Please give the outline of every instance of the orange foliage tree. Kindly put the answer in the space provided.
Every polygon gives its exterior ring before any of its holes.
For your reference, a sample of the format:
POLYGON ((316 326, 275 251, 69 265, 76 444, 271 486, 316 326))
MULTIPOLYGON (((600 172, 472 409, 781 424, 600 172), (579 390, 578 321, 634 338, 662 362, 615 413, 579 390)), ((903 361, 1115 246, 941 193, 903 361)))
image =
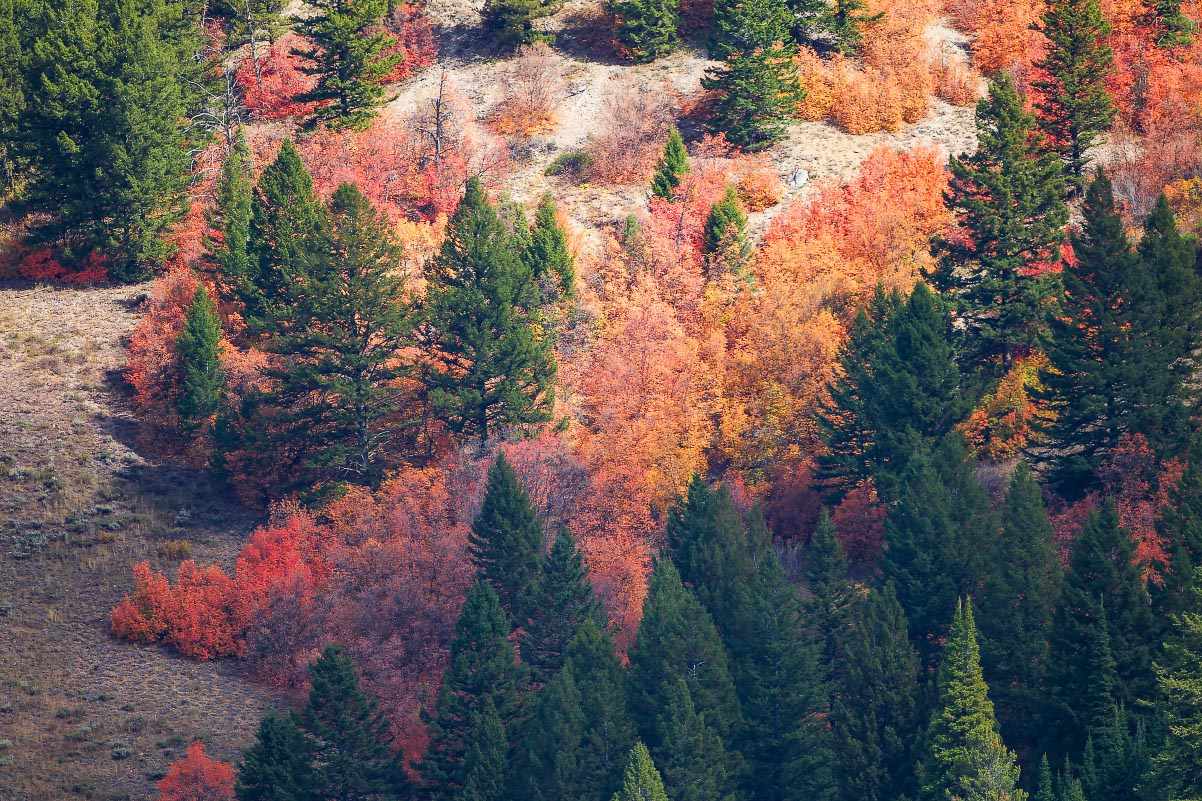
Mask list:
POLYGON ((185 757, 172 764, 166 774, 157 784, 161 801, 235 801, 235 773, 231 765, 210 759, 204 752, 204 743, 195 740, 188 748, 185 757))

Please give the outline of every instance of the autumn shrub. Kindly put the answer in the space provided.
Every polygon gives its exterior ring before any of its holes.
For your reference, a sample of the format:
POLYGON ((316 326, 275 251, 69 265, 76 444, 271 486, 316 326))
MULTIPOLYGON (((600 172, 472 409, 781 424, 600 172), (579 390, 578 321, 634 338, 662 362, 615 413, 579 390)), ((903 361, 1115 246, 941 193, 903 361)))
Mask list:
POLYGON ((838 538, 850 561, 859 566, 873 566, 884 544, 884 523, 887 515, 885 506, 881 503, 871 480, 867 480, 849 491, 831 514, 831 519, 836 528, 838 538))
POLYGON ((748 212, 759 212, 778 204, 784 196, 784 186, 775 171, 767 165, 753 167, 747 170, 738 178, 737 189, 740 201, 748 212))
POLYGON ((60 252, 49 246, 30 248, 11 242, 6 243, 0 242, 0 280, 19 280, 76 285, 85 285, 104 281, 108 276, 109 259, 97 250, 90 251, 79 263, 64 258, 60 252))
POLYGON ((204 743, 198 740, 190 744, 183 758, 173 763, 157 785, 160 794, 159 801, 235 801, 235 773, 233 767, 226 763, 213 760, 204 753, 204 743))
POLYGON ((554 128, 556 110, 563 97, 564 87, 558 60, 545 42, 521 47, 518 55, 502 78, 503 97, 492 113, 492 122, 500 134, 527 137, 554 128))
POLYGON ((617 81, 615 87, 603 103, 595 134, 590 137, 586 150, 593 159, 588 172, 590 179, 603 183, 624 184, 649 180, 662 151, 674 117, 675 107, 670 93, 662 86, 645 85, 632 78, 624 77, 617 81))
POLYGON ((840 79, 835 88, 835 102, 830 116, 835 125, 848 133, 859 135, 883 131, 900 131, 904 116, 902 89, 896 82, 881 74, 855 71, 846 71, 840 75, 840 79))
POLYGON ((994 460, 1006 459, 1021 453, 1028 443, 1033 423, 1037 420, 1043 406, 1036 398, 1041 387, 1040 374, 1047 366, 1047 358, 1042 354, 1036 354, 1017 361, 1002 379, 994 391, 985 395, 961 427, 969 446, 978 457, 994 460))
POLYGON ((162 641, 169 629, 173 600, 168 578, 151 570, 148 562, 142 562, 133 566, 134 591, 115 606, 110 617, 110 631, 120 638, 142 643, 153 643, 162 641))
POLYGON ((404 81, 427 69, 437 59, 438 47, 429 16, 416 4, 398 2, 394 10, 385 20, 385 28, 394 40, 383 52, 384 57, 400 54, 404 57, 384 80, 391 83, 404 81))
POLYGON ((812 121, 823 121, 829 119, 837 101, 837 76, 847 68, 844 57, 837 55, 833 56, 828 63, 813 50, 807 47, 800 47, 795 59, 800 83, 807 89, 797 107, 797 114, 802 119, 812 121))
POLYGON ((292 49, 303 47, 306 42, 297 34, 287 33, 265 47, 261 43, 256 50, 257 58, 248 53, 240 61, 236 70, 236 82, 242 93, 244 107, 257 119, 274 119, 291 116, 311 114, 317 108, 317 103, 298 103, 295 97, 316 87, 317 76, 303 74, 301 67, 306 63, 303 58, 292 53, 292 49))
POLYGON ((981 94, 981 78, 962 58, 944 53, 933 65, 935 93, 941 100, 957 106, 967 106, 976 103, 981 94))

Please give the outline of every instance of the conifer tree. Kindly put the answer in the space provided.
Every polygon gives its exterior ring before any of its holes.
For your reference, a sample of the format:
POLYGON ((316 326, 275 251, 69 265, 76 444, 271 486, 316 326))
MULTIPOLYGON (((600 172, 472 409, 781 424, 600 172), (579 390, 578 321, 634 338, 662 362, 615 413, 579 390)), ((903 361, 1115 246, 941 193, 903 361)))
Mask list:
POLYGON ((784 0, 718 0, 714 4, 714 34, 710 49, 713 57, 719 60, 726 60, 736 53, 747 53, 762 47, 769 47, 778 42, 791 42, 790 29, 793 22, 793 14, 784 0))
POLYGON ((1161 619, 1170 619, 1185 609, 1192 597, 1191 587, 1196 569, 1202 565, 1202 441, 1195 438, 1183 475, 1168 493, 1169 503, 1163 508, 1156 526, 1158 535, 1164 540, 1168 561, 1162 573, 1162 581, 1149 587, 1155 607, 1161 619))
POLYGON ((645 745, 639 741, 630 752, 621 790, 613 795, 612 801, 668 801, 661 777, 645 745))
POLYGON ((508 638, 511 628, 494 590, 487 582, 478 580, 468 591, 450 647, 450 657, 433 714, 423 712, 431 743, 419 767, 426 795, 439 801, 459 798, 472 767, 478 763, 466 760, 472 748, 483 736, 483 723, 490 723, 485 713, 485 700, 489 700, 506 733, 520 713, 520 692, 528 680, 528 672, 518 661, 508 638))
POLYGON ((729 670, 728 656, 711 618, 694 594, 683 586, 680 576, 670 559, 659 559, 650 581, 642 618, 635 641, 630 651, 630 708, 640 732, 657 748, 656 713, 674 683, 681 677, 686 678, 694 704, 720 736, 725 737, 736 731, 740 723, 739 705, 729 670))
POLYGON ((981 368, 990 376, 1003 374, 1022 353, 1041 345, 1046 335, 1048 307, 1058 288, 1054 278, 1041 269, 1058 262, 1068 211, 1063 202, 1064 186, 1059 159, 1054 152, 1047 152, 1035 134, 1035 119, 1026 111, 1010 76, 1003 71, 990 84, 988 97, 980 101, 975 112, 979 146, 973 154, 949 160, 952 181, 945 198, 958 223, 956 235, 935 242, 939 263, 932 276, 938 288, 954 292, 964 330, 962 357, 968 367, 981 368))
POLYGON ((5 196, 15 188, 19 171, 20 126, 25 105, 26 80, 24 72, 26 54, 23 49, 17 22, 20 17, 28 18, 29 12, 22 0, 0 0, 0 196, 5 196))
POLYGON ((220 236, 206 238, 205 243, 209 257, 221 282, 235 294, 251 279, 252 273, 250 242, 250 232, 254 191, 251 175, 253 171, 252 154, 241 129, 225 161, 217 187, 216 212, 209 215, 209 224, 220 236))
POLYGON ((727 773, 728 756, 721 738, 696 711, 685 678, 680 678, 669 690, 658 725, 658 748, 655 755, 661 770, 665 792, 676 801, 728 801, 734 798, 732 791, 732 778, 727 773))
POLYGON ((678 129, 674 127, 670 130, 663 154, 658 164, 651 183, 652 195, 670 201, 674 199, 676 191, 684 175, 688 174, 691 170, 688 154, 678 129))
POLYGON ((495 36, 497 44, 503 49, 510 50, 533 41, 540 35, 534 31, 533 23, 535 19, 549 15, 559 7, 560 3, 555 0, 486 0, 482 12, 485 28, 495 36))
POLYGON ((820 650, 820 662, 830 675, 836 670, 846 628, 850 625, 856 612, 856 591, 848 576, 849 564, 837 537, 837 532, 825 508, 821 513, 807 555, 806 583, 810 592, 810 598, 806 605, 806 617, 816 631, 820 650))
POLYGON ((746 240, 746 228, 747 220, 734 187, 728 187, 724 194, 712 207, 707 218, 704 231, 703 250, 710 270, 715 273, 723 269, 740 276, 746 268, 751 245, 746 240))
POLYGON ((1024 801, 1026 793, 1018 788, 1019 769, 1014 756, 1001 741, 987 687, 981 671, 975 625, 970 602, 960 601, 943 652, 937 682, 937 705, 928 730, 926 757, 922 763, 924 797, 932 801, 948 798, 970 798, 1024 801))
POLYGON ((1151 640, 1155 633, 1155 623, 1142 576, 1134 558, 1134 544, 1129 532, 1120 526, 1114 504, 1107 500, 1099 510, 1091 513, 1074 544, 1051 628, 1051 682, 1056 708, 1048 710, 1054 722, 1062 722, 1060 727, 1049 726, 1049 737, 1054 736, 1059 746, 1075 752, 1106 709, 1117 703, 1131 710, 1139 700, 1152 697, 1151 640), (1108 703, 1105 697, 1106 691, 1114 694, 1108 703))
POLYGON ((543 524, 533 509, 517 475, 505 458, 503 452, 499 452, 489 470, 483 503, 468 536, 468 551, 481 579, 489 583, 496 592, 502 606, 513 624, 523 628, 532 610, 531 602, 542 564, 543 524))
POLYGON ((292 142, 285 140, 277 157, 260 175, 252 206, 249 242, 250 261, 248 278, 238 290, 248 328, 252 334, 262 334, 268 326, 270 317, 278 308, 291 306, 290 292, 292 284, 310 267, 323 236, 324 212, 314 190, 312 180, 292 142))
POLYGON ((1044 379, 1057 416, 1044 427, 1054 483, 1067 497, 1076 497, 1099 483, 1095 472, 1103 459, 1117 447, 1125 434, 1142 434, 1161 455, 1173 455, 1186 443, 1188 412, 1184 404, 1182 377, 1175 369, 1168 348, 1160 345, 1169 338, 1161 334, 1163 299, 1146 263, 1131 248, 1115 205, 1110 182, 1100 171, 1087 189, 1082 230, 1072 236, 1075 259, 1061 274, 1065 290, 1062 313, 1052 321, 1053 343, 1048 353, 1052 369, 1044 379), (1090 326, 1078 325, 1087 318, 1090 326))
POLYGON ((182 330, 176 341, 181 381, 178 410, 186 431, 194 434, 201 430, 218 411, 225 385, 225 375, 219 359, 223 350, 221 320, 202 282, 197 287, 182 330))
POLYGON ((313 798, 404 800, 411 797, 412 789, 404 768, 404 756, 392 750, 391 726, 384 714, 360 687, 358 675, 350 658, 342 654, 339 648, 330 646, 310 666, 311 687, 308 704, 299 719, 299 725, 311 741, 313 798))
POLYGON ((796 48, 791 40, 768 43, 751 49, 734 53, 722 65, 707 73, 702 79, 702 87, 715 93, 712 124, 715 131, 724 133, 730 142, 750 152, 763 150, 783 138, 794 115, 796 106, 805 96, 792 63, 796 48))
POLYGON ((545 683, 563 666, 568 647, 585 620, 603 621, 601 609, 593 592, 582 557, 570 533, 562 528, 555 539, 530 592, 529 615, 520 647, 523 662, 530 667, 533 681, 537 684, 545 683))
POLYGON ((482 444, 506 426, 538 424, 550 418, 556 369, 550 337, 543 332, 537 312, 539 297, 530 269, 522 263, 493 206, 487 201, 477 179, 469 179, 465 195, 448 223, 448 232, 438 256, 426 266, 428 286, 420 338, 429 364, 425 377, 435 414, 457 434, 476 437, 482 444))
POLYGON ((574 258, 568 248, 566 232, 558 220, 556 207, 553 197, 548 193, 541 197, 533 225, 530 229, 530 242, 523 250, 523 259, 542 290, 542 302, 552 303, 563 297, 573 297, 575 290, 575 271, 574 258))
POLYGON ((244 754, 238 768, 236 794, 239 801, 306 801, 312 797, 312 763, 311 744, 300 730, 291 716, 269 713, 261 719, 254 744, 244 754))
POLYGON ((1163 723, 1166 734, 1153 759, 1148 783, 1158 799, 1186 799, 1202 797, 1202 773, 1198 769, 1202 762, 1202 569, 1192 579, 1190 603, 1174 619, 1172 632, 1155 667, 1158 688, 1156 710, 1163 723))
POLYGON ((1181 12, 1181 0, 1144 0, 1144 12, 1141 22, 1155 31, 1157 45, 1165 48, 1188 47, 1192 42, 1198 27, 1198 23, 1181 12))
POLYGON ((314 121, 326 121, 334 128, 350 127, 359 130, 366 129, 375 114, 375 109, 387 101, 383 82, 403 58, 403 54, 385 55, 390 40, 382 25, 387 8, 386 0, 310 0, 314 13, 296 18, 296 22, 311 47, 295 49, 291 52, 308 62, 300 71, 317 78, 314 88, 297 96, 298 103, 319 103, 314 121))
POLYGON ((837 50, 845 55, 857 55, 863 44, 863 28, 878 22, 884 17, 884 12, 870 13, 866 12, 867 4, 862 0, 835 0, 827 14, 829 18, 828 26, 833 36, 837 50))
POLYGON ((408 396, 402 383, 409 374, 400 354, 413 340, 414 316, 400 268, 400 250, 391 224, 354 185, 344 183, 336 190, 328 206, 326 232, 287 289, 291 303, 272 306, 263 348, 284 358, 268 371, 280 384, 271 397, 274 436, 284 444, 280 452, 296 452, 300 478, 310 484, 323 480, 348 480, 358 485, 378 486, 406 424, 404 408, 408 396))
POLYGON ((460 798, 466 801, 485 801, 503 798, 509 779, 509 745, 504 726, 491 696, 485 694, 479 709, 472 709, 467 751, 463 759, 460 798))
POLYGON ((627 700, 627 678, 611 639, 594 620, 586 618, 568 649, 565 670, 570 670, 579 694, 582 717, 580 747, 576 754, 579 781, 577 797, 584 801, 609 801, 612 790, 620 783, 626 757, 636 740, 635 728, 629 712, 627 700))
POLYGON ((1026 462, 1019 462, 1012 476, 1001 516, 1001 531, 994 551, 988 555, 988 568, 979 599, 982 664, 994 694, 1001 731, 1006 741, 1018 747, 1035 745, 1039 736, 1038 722, 1044 703, 1042 696, 1048 665, 1048 640, 1063 573, 1058 554, 1054 534, 1042 501, 1042 492, 1026 462))
POLYGON ((49 216, 34 233, 37 239, 68 243, 68 255, 81 258, 96 249, 112 258, 109 276, 122 281, 143 280, 171 251, 163 235, 182 215, 190 165, 184 123, 189 111, 183 79, 191 68, 182 61, 181 43, 174 40, 166 10, 143 6, 131 0, 81 0, 72 4, 40 3, 30 9, 31 40, 21 135, 33 171, 24 197, 29 209, 49 216))
POLYGON ((891 585, 869 592, 858 608, 854 625, 848 627, 838 663, 839 670, 832 689, 831 724, 835 769, 840 801, 886 801, 905 797, 914 798, 917 791, 915 767, 921 735, 918 699, 919 659, 909 639, 907 620, 891 585))
POLYGON ((1033 797, 1033 801, 1058 801, 1057 795, 1053 783, 1053 779, 1049 761, 1046 752, 1041 757, 1039 766, 1037 779, 1036 792, 1033 797))
POLYGON ((629 60, 635 63, 649 63, 673 51, 679 44, 678 32, 680 9, 680 0, 609 0, 608 7, 618 20, 615 37, 629 60))
POLYGON ((822 409, 819 421, 821 435, 830 452, 819 460, 825 481, 847 488, 870 476, 877 479, 878 489, 887 496, 894 477, 903 470, 906 456, 917 441, 933 441, 947 433, 962 417, 967 407, 961 395, 960 380, 951 345, 952 323, 942 303, 923 283, 916 283, 908 299, 897 292, 878 291, 866 310, 859 312, 839 357, 840 373, 830 389, 831 401, 822 409))
POLYGON ((534 697, 529 717, 520 725, 519 743, 512 778, 513 782, 510 797, 528 799, 532 801, 555 801, 566 798, 580 798, 584 789, 581 768, 582 751, 581 746, 585 723, 580 694, 576 686, 571 666, 559 670, 534 697))
POLYGON ((1081 183, 1083 167, 1089 161, 1085 153, 1110 126, 1115 117, 1115 104, 1105 85, 1106 77, 1114 71, 1114 56, 1108 42, 1111 29, 1097 0, 1056 0, 1049 5, 1037 27, 1048 42, 1046 56, 1035 65, 1042 75, 1033 85, 1040 94, 1037 103, 1040 125, 1048 142, 1061 157, 1070 182, 1078 187, 1081 183))

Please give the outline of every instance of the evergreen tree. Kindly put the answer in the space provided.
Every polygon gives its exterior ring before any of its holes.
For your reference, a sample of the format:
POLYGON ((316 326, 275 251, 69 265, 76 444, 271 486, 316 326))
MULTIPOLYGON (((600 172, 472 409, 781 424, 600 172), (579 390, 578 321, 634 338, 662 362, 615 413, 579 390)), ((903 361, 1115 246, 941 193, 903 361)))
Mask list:
POLYGON ((1012 475, 1001 517, 1001 532, 994 551, 988 555, 988 568, 979 599, 982 666, 993 690, 1002 734, 1006 741, 1020 748, 1033 746, 1039 738, 1038 722, 1044 703, 1042 695, 1048 666, 1048 639, 1063 573, 1056 546, 1055 536, 1043 505, 1041 490, 1026 462, 1020 462, 1012 475))
POLYGON ((167 13, 131 0, 80 0, 70 3, 40 3, 30 10, 31 47, 20 136, 33 167, 25 198, 29 209, 49 216, 34 232, 37 239, 67 243, 66 256, 80 258, 97 249, 112 259, 109 276, 124 281, 143 280, 171 251, 162 235, 182 216, 189 164, 184 124, 189 111, 183 78, 190 70, 181 60, 180 43, 173 40, 167 13))
POLYGON ((1042 267, 1057 262, 1068 213, 1062 199, 1064 188, 1059 159, 1054 152, 1047 152, 1034 133, 1035 119, 1026 111, 1010 76, 1002 72, 991 82, 988 98, 981 100, 975 112, 979 146, 973 154, 950 159, 951 183, 945 200, 957 218, 958 235, 936 241, 939 264, 932 277, 940 289, 954 291, 964 329, 963 356, 968 365, 984 369, 989 376, 1004 373, 1022 353, 1040 346, 1045 338, 1049 305, 1056 292, 1056 281, 1042 267))
POLYGON ((221 321, 216 309, 202 282, 197 287, 182 330, 175 342, 181 378, 181 390, 177 408, 186 430, 192 433, 199 431, 218 411, 225 387, 225 376, 219 359, 223 350, 221 321))
POLYGON ((542 301, 548 303, 555 302, 561 297, 570 297, 574 296, 576 275, 573 257, 568 248, 566 232, 558 221, 556 205, 552 196, 547 192, 540 200, 533 226, 530 230, 530 242, 523 250, 523 260, 542 289, 542 301))
POLYGON ((314 121, 326 121, 334 128, 350 127, 359 130, 366 129, 375 114, 375 109, 387 101, 383 83, 403 58, 403 54, 385 55, 391 39, 381 25, 387 9, 386 0, 311 0, 310 5, 314 12, 294 19, 311 46, 307 48, 295 49, 291 52, 308 62, 300 71, 317 78, 315 87, 295 97, 298 103, 319 103, 314 121))
POLYGON ((555 539, 530 592, 529 615, 520 647, 523 662, 530 668, 535 684, 545 683, 563 666, 568 647, 585 620, 602 621, 603 615, 595 596, 581 555, 570 533, 562 528, 555 539))
POLYGON ((512 774, 513 784, 509 797, 543 801, 580 798, 584 790, 581 770, 582 742, 585 723, 580 694, 574 681, 572 667, 566 666, 553 676, 545 686, 535 694, 529 718, 521 724, 517 760, 512 774))
POLYGON ((482 444, 503 426, 537 424, 550 418, 556 369, 550 337, 542 332, 538 313, 538 291, 530 270, 522 263, 493 206, 488 203, 477 179, 470 179, 463 199, 449 221, 447 235, 438 256, 427 265, 426 276, 429 286, 425 300, 425 317, 419 333, 429 362, 426 378, 434 411, 455 433, 477 437, 482 444))
POLYGON ((1049 761, 1045 752, 1040 759, 1036 793, 1033 797, 1033 801, 1058 801, 1058 797, 1053 784, 1053 779, 1049 761))
POLYGON ((762 150, 784 137, 796 106, 805 96, 792 63, 796 48, 791 40, 767 44, 733 54, 721 65, 702 78, 702 88, 716 93, 713 105, 713 129, 724 134, 730 142, 750 152, 762 150))
POLYGON ((705 721, 705 716, 697 714, 685 679, 681 678, 669 690, 658 726, 658 740, 660 744, 656 752, 666 792, 674 801, 728 801, 733 798, 731 780, 727 773, 728 756, 721 738, 705 721))
POLYGON ((311 744, 297 726, 292 717, 269 713, 261 719, 255 742, 245 753, 238 767, 236 793, 238 801, 308 801, 312 796, 312 764, 311 744))
MULTIPOLYGON (((651 182, 652 195, 670 201, 674 199, 676 190, 680 184, 683 176, 688 174, 691 170, 688 154, 678 129, 672 127, 664 151, 651 182)), ((634 222, 637 226, 637 217, 634 222)))
POLYGON ((1046 56, 1035 65, 1043 77, 1033 83, 1040 95, 1037 103, 1040 124, 1047 141, 1061 157, 1070 182, 1080 186, 1084 166, 1088 161, 1085 153, 1110 126, 1115 117, 1115 104, 1105 85, 1106 77, 1114 71, 1114 56, 1108 42, 1111 29, 1097 0, 1054 0, 1043 14, 1038 29, 1048 41, 1046 56))
POLYGON ((1074 544, 1051 628, 1051 681, 1055 706, 1050 711, 1049 737, 1054 737, 1056 748, 1077 752, 1089 732, 1116 702, 1132 709, 1140 699, 1150 699, 1152 690, 1151 642, 1156 626, 1140 570, 1134 559, 1134 544, 1128 531, 1120 526, 1114 504, 1108 501, 1089 516, 1074 544))
POLYGON ((479 708, 472 710, 467 751, 463 759, 460 798, 466 801, 485 801, 503 798, 509 779, 509 746, 504 726, 491 696, 485 695, 479 708))
POLYGON ((1071 237, 1076 258, 1061 274, 1065 290, 1062 313, 1053 320, 1054 341, 1048 353, 1051 367, 1045 379, 1048 396, 1052 397, 1055 418, 1044 426, 1054 482, 1065 496, 1076 497, 1097 485, 1096 470, 1104 458, 1115 449, 1126 434, 1142 434, 1161 455, 1175 455, 1187 440, 1188 411, 1184 403, 1183 375, 1174 368, 1174 349, 1166 347, 1170 337, 1179 342, 1177 335, 1161 335, 1163 299, 1147 265, 1131 248, 1116 208, 1109 180, 1100 171, 1085 193, 1083 229, 1071 237), (1078 325, 1087 318, 1090 326, 1078 325))
POLYGON ((540 35, 535 32, 533 25, 535 19, 554 13, 561 3, 556 0, 486 0, 482 12, 485 28, 494 35, 499 46, 508 51, 536 40, 540 35))
POLYGON ((870 592, 858 607, 854 625, 848 625, 832 690, 831 728, 834 747, 834 768, 841 801, 885 801, 915 797, 917 788, 914 768, 921 736, 918 698, 919 659, 909 639, 907 620, 891 585, 870 592))
POLYGON ((744 273, 750 250, 750 244, 746 240, 746 216, 742 209, 737 192, 734 187, 728 187, 722 197, 711 207, 704 229, 703 251, 712 272, 724 269, 736 275, 744 273))
POLYGON ((1140 785, 1151 764, 1146 744, 1145 726, 1142 719, 1136 719, 1133 727, 1131 718, 1123 707, 1112 708, 1107 727, 1100 732, 1099 739, 1102 744, 1097 768, 1099 785, 1091 797, 1097 801, 1135 801, 1144 797, 1140 785))
POLYGON ((646 746, 640 742, 636 744, 630 752, 622 789, 613 795, 612 801, 668 801, 661 777, 652 760, 646 746))
POLYGON ((1141 22, 1156 31, 1156 41, 1159 46, 1167 48, 1180 47, 1188 47, 1192 42, 1198 26, 1197 22, 1182 13, 1180 0, 1144 0, 1145 11, 1141 22))
POLYGON ((403 755, 391 749, 393 738, 387 718, 360 687, 358 675, 350 658, 343 655, 338 647, 330 646, 310 666, 311 687, 308 704, 299 717, 299 725, 311 741, 314 764, 312 769, 313 797, 317 799, 345 799, 349 801, 402 801, 411 797, 412 789, 405 771, 403 755))
MULTIPOLYGON (((478 580, 468 591, 450 647, 450 657, 433 714, 423 712, 431 743, 419 767, 426 796, 441 801, 458 798, 467 789, 465 782, 482 762, 468 759, 471 750, 484 736, 484 723, 492 724, 485 708, 486 699, 490 702, 503 728, 508 729, 518 717, 521 691, 529 678, 525 667, 517 662, 514 650, 507 639, 511 630, 495 591, 487 582, 478 580)), ((491 748, 479 757, 491 756, 496 750, 491 748)), ((476 790, 482 793, 486 789, 477 784, 476 790)))
POLYGON ((206 237, 205 244, 218 278, 236 294, 251 279, 252 271, 250 244, 250 232, 254 191, 251 175, 253 171, 252 155, 243 133, 240 131, 223 166, 217 188, 216 213, 210 215, 209 224, 219 235, 217 239, 206 237))
POLYGON ((837 537, 837 532, 825 508, 821 513, 808 550, 806 580, 811 596, 806 606, 806 616, 818 636, 820 651, 820 664, 825 666, 830 679, 838 663, 846 628, 851 625, 856 609, 856 591, 849 577, 849 564, 837 537))
POLYGON ((976 462, 967 455, 961 435, 954 433, 946 437, 933 452, 918 445, 899 479, 896 501, 891 505, 885 524, 885 549, 880 562, 885 578, 893 583, 910 625, 911 633, 925 664, 933 664, 947 624, 946 610, 954 607, 957 597, 977 587, 984 573, 983 554, 987 552, 996 533, 987 496, 975 477, 976 462))
POLYGON ((739 706, 728 665, 728 657, 711 618, 694 594, 683 586, 680 576, 670 559, 660 559, 651 578, 636 639, 630 651, 630 707, 639 729, 657 748, 656 714, 677 678, 685 678, 698 712, 706 715, 707 722, 724 738, 737 730, 740 722, 739 706))
POLYGON ((1153 758, 1148 783, 1156 799, 1186 799, 1202 797, 1202 709, 1202 569, 1194 577, 1189 605, 1174 618, 1173 630, 1155 667, 1158 689, 1156 711, 1163 721, 1166 735, 1153 758))
POLYGON ((249 331, 253 334, 262 334, 267 328, 272 314, 282 307, 284 311, 291 307, 290 288, 310 267, 323 236, 324 212, 314 190, 312 180, 292 142, 285 140, 277 157, 260 175, 252 206, 249 241, 248 277, 237 289, 249 331))
POLYGON ((987 687, 981 671, 975 626, 970 602, 959 602, 943 653, 937 681, 938 702, 927 735, 927 753, 923 765, 923 796, 933 801, 949 798, 1023 801, 1027 794, 1018 788, 1019 772, 1014 756, 1001 741, 987 687))
POLYGON ((950 342, 952 334, 951 320, 945 308, 923 283, 916 283, 908 299, 896 291, 886 293, 879 289, 867 309, 858 312, 847 342, 839 354, 840 374, 830 388, 830 402, 820 411, 819 430, 830 452, 819 459, 824 479, 846 488, 872 476, 887 497, 894 477, 901 473, 915 441, 933 441, 947 433, 960 420, 966 410, 950 342))
POLYGON ((517 475, 505 458, 503 452, 499 452, 489 471, 484 498, 480 511, 474 520, 468 538, 468 551, 480 578, 489 583, 496 592, 502 606, 516 627, 523 627, 533 610, 531 602, 542 564, 543 524, 533 509, 517 475))
POLYGON ((784 0, 718 0, 714 4, 714 34, 710 49, 712 57, 719 60, 726 60, 736 53, 746 53, 762 47, 769 47, 778 42, 791 42, 790 29, 793 22, 793 14, 784 0))
POLYGON ((343 183, 335 192, 328 207, 326 233, 287 290, 291 303, 272 306, 264 348, 284 358, 267 372, 280 382, 272 397, 273 434, 280 443, 279 453, 295 453, 301 480, 310 485, 321 480, 349 480, 357 485, 378 486, 406 425, 404 380, 408 374, 400 352, 413 341, 414 316, 400 268, 400 248, 390 223, 355 186, 343 183))
POLYGON ((25 55, 18 26, 18 14, 27 19, 29 12, 23 0, 0 0, 0 197, 8 195, 16 186, 19 168, 18 159, 21 142, 20 135, 20 126, 25 105, 25 55))
POLYGON ((1191 587, 1195 570, 1202 565, 1202 440, 1195 439, 1184 471, 1177 483, 1169 492, 1169 502, 1162 510, 1160 518, 1156 525, 1158 534, 1165 544, 1168 562, 1163 571, 1161 583, 1150 586, 1155 607, 1161 619, 1168 619, 1184 610, 1192 597, 1191 587))
POLYGON ((829 18, 828 24, 838 51, 846 55, 857 55, 863 44, 863 28, 878 22, 884 17, 884 12, 866 13, 867 3, 863 0, 835 0, 828 12, 829 18))
POLYGON ((576 753, 579 782, 576 798, 586 801, 609 801, 613 788, 620 784, 626 757, 636 738, 634 726, 627 706, 626 675, 612 641, 593 619, 585 619, 568 650, 565 669, 571 672, 579 695, 582 718, 580 746, 576 753))
POLYGON ((616 38, 628 59, 635 63, 649 63, 673 51, 679 44, 678 32, 680 9, 680 0, 609 0, 608 7, 617 18, 616 38))

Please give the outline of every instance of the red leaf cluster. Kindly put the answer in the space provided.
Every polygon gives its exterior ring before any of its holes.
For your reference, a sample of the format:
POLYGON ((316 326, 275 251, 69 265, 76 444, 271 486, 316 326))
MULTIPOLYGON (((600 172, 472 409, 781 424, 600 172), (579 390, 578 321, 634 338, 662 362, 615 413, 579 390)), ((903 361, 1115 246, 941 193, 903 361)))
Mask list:
POLYGON ((161 801, 235 801, 235 772, 230 764, 213 760, 205 755, 203 742, 195 741, 189 747, 184 758, 172 764, 167 773, 157 784, 161 801))

